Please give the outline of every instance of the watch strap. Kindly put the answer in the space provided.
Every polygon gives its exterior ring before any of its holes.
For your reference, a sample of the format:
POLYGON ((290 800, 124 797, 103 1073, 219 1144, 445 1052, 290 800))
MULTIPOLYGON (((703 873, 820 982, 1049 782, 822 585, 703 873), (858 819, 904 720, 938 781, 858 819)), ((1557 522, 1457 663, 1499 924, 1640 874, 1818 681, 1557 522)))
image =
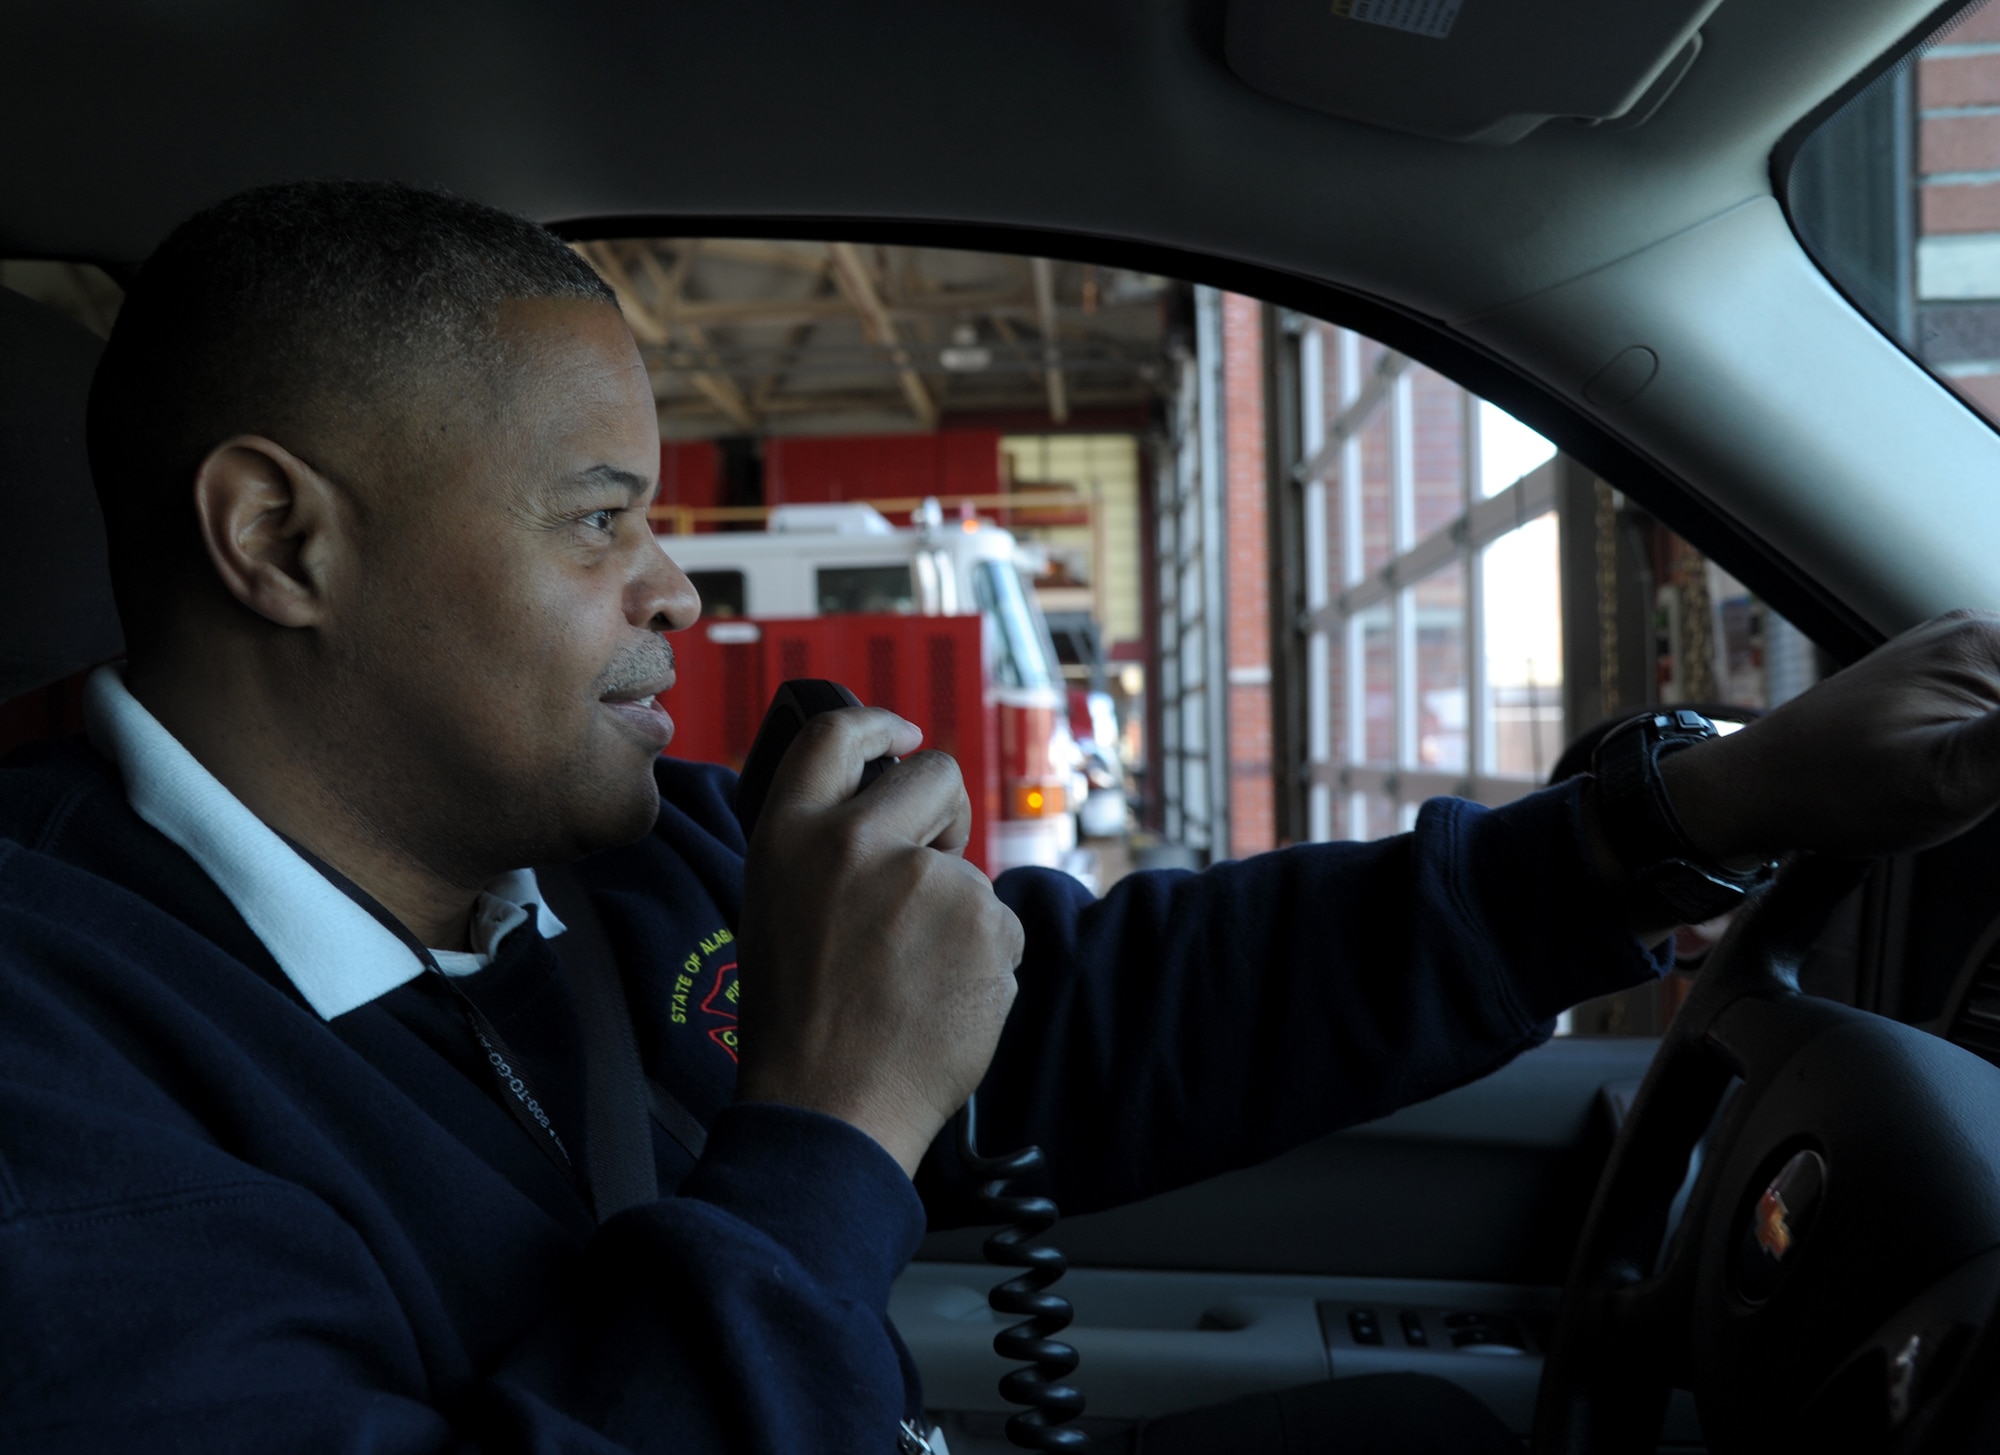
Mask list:
POLYGON ((1736 907, 1751 892, 1768 882, 1776 867, 1767 863, 1749 871, 1735 871, 1708 858, 1691 842, 1674 809, 1659 766, 1667 757, 1718 736, 1712 721, 1690 709, 1648 712, 1616 728, 1600 743, 1593 757, 1599 819, 1613 852, 1662 923, 1701 923, 1736 907))

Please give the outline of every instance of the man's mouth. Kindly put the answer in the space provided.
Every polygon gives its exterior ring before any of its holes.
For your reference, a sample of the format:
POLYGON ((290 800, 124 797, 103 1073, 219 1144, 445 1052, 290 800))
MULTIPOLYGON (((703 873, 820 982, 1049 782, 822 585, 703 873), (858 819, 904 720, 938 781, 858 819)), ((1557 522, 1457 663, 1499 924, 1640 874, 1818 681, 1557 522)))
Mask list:
POLYGON ((655 683, 606 695, 599 700, 620 719, 653 744, 656 749, 664 749, 671 740, 674 732, 672 719, 656 700, 657 695, 671 689, 674 680, 671 674, 655 683))

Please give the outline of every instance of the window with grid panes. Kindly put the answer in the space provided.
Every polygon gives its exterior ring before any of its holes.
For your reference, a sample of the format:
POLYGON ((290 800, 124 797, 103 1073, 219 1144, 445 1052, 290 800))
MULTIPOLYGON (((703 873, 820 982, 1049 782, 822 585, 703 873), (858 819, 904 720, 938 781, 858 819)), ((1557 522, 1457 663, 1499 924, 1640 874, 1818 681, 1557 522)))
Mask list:
POLYGON ((1422 365, 1348 329, 1311 323, 1302 336, 1301 370, 1306 536, 1309 828, 1314 838, 1374 838, 1409 827, 1422 800, 1447 793, 1497 805, 1540 785, 1564 743, 1558 544, 1553 447, 1509 417, 1422 365))

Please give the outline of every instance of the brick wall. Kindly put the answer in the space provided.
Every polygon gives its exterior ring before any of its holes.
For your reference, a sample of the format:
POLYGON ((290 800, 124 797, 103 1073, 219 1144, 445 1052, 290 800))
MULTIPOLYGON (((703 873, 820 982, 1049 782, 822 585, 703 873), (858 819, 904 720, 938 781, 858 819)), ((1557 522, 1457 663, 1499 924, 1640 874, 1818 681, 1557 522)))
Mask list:
POLYGON ((1918 203, 1917 276, 1919 349, 1926 362, 1986 415, 2000 421, 2000 6, 1987 6, 1942 37, 1918 63, 1916 83, 1918 203))
POLYGON ((1261 306, 1255 299, 1231 294, 1223 300, 1226 555, 1225 570, 1229 773, 1229 854, 1237 858, 1275 846, 1270 670, 1270 578, 1268 554, 1261 306))
POLYGON ((1464 392, 1441 375, 1423 365, 1412 365, 1409 372, 1411 394, 1415 541, 1421 541, 1456 518, 1463 511, 1464 392))

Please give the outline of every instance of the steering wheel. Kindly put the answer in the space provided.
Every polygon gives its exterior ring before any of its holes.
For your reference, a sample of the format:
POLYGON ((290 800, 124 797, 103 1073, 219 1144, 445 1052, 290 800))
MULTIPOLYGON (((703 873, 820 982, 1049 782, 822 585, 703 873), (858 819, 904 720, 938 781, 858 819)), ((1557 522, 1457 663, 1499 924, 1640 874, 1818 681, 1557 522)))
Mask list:
POLYGON ((1537 1455, 1653 1455, 1672 1388, 1692 1389, 1708 1447, 1718 1454, 1796 1450, 1911 1452, 2000 1447, 1995 1391, 2000 1380, 2000 1069, 1928 1032, 1799 992, 1800 960, 1840 899, 1862 880, 1866 862, 1801 858, 1743 912, 1712 953, 1669 1029, 1619 1132, 1584 1224, 1543 1374, 1532 1445, 1537 1455), (1670 1239, 1669 1214, 1704 1138, 1707 1148, 1670 1239))

